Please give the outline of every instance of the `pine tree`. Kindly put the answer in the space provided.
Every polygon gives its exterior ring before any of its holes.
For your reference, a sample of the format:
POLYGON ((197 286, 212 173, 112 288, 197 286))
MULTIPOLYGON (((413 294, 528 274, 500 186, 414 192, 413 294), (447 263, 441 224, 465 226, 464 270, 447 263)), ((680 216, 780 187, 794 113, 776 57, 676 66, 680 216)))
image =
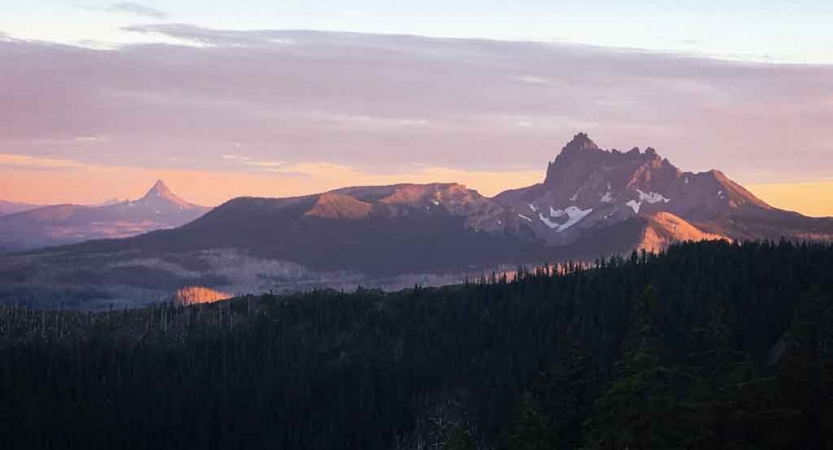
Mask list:
POLYGON ((551 448, 565 448, 570 449, 579 448, 584 442, 583 423, 592 412, 594 401, 602 393, 601 388, 605 383, 603 371, 599 368, 599 362, 586 351, 572 327, 570 326, 561 338, 557 348, 558 356, 557 362, 533 384, 530 392, 551 430, 550 438, 554 439, 551 448))
POLYGON ((443 450, 476 450, 476 445, 468 429, 462 425, 456 425, 451 431, 448 439, 443 446, 443 450))
POLYGON ((507 440, 509 450, 552 450, 556 449, 556 438, 552 429, 547 420, 540 411, 538 406, 530 393, 524 393, 521 408, 520 414, 510 432, 507 440))
POLYGON ((649 286, 641 296, 634 310, 634 318, 623 345, 622 359, 618 365, 619 375, 611 387, 597 403, 593 417, 588 423, 587 442, 589 449, 610 450, 632 449, 649 450, 671 448, 665 437, 675 432, 674 402, 671 393, 673 372, 663 364, 664 351, 661 338, 654 316, 659 301, 654 288, 649 286))

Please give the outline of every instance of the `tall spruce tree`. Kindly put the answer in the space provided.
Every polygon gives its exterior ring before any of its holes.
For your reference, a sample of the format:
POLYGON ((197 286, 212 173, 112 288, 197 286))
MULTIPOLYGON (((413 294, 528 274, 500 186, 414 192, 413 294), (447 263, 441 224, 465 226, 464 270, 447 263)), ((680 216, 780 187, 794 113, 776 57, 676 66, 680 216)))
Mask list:
POLYGON ((634 309, 630 328, 622 345, 622 357, 617 366, 617 377, 610 388, 597 402, 594 414, 588 423, 587 448, 602 450, 618 450, 625 449, 658 450, 671 448, 668 437, 676 431, 673 396, 673 372, 665 364, 665 352, 660 331, 655 321, 655 316, 660 300, 654 287, 649 285, 640 297, 634 309))

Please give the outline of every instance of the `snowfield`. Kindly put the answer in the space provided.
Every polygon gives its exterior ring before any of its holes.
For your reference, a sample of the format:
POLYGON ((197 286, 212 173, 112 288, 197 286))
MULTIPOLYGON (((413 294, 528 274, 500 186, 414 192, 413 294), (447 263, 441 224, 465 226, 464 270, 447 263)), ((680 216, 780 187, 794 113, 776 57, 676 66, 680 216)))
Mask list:
POLYGON ((654 204, 662 202, 669 203, 671 200, 658 193, 652 192, 646 193, 638 189, 637 190, 640 198, 639 201, 633 200, 627 202, 626 204, 633 209, 636 214, 639 214, 642 204, 646 202, 650 204, 654 204))
POLYGON ((566 215, 568 219, 567 223, 561 224, 557 223, 539 213, 539 219, 548 227, 558 232, 562 232, 570 228, 579 222, 592 212, 592 208, 584 210, 574 206, 571 206, 563 210, 556 210, 550 206, 550 217, 559 218, 566 215))

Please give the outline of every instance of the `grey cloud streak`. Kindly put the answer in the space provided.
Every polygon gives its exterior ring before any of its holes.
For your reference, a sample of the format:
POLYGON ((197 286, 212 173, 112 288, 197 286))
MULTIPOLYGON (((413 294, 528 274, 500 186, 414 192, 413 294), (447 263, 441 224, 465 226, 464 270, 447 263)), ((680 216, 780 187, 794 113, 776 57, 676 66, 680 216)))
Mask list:
POLYGON ((133 2, 122 2, 118 3, 114 3, 107 8, 108 11, 116 13, 123 13, 155 19, 164 19, 169 16, 166 12, 137 3, 133 2))
POLYGON ((322 161, 354 165, 373 171, 396 172, 418 163, 467 169, 545 168, 565 141, 578 131, 588 131, 605 147, 653 146, 679 166, 698 170, 716 167, 751 181, 788 181, 797 176, 820 176, 833 172, 833 135, 829 132, 833 110, 833 67, 751 64, 563 44, 437 39, 419 37, 297 31, 242 31, 214 30, 179 24, 129 27, 132 32, 161 34, 199 44, 195 46, 147 44, 106 51, 24 41, 0 41, 0 85, 10 88, 0 91, 0 152, 69 158, 105 164, 242 170, 219 156, 234 153, 261 160, 322 161), (61 147, 37 145, 37 141, 107 135, 109 142, 61 147))

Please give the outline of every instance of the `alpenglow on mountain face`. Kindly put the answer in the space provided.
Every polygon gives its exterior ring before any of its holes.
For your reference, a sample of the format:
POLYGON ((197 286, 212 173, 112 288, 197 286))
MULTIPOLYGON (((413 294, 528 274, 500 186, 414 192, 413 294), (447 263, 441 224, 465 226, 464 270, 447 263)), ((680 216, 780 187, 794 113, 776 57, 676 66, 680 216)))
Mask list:
MULTIPOLYGON (((542 184, 502 193, 495 198, 498 203, 517 212, 526 220, 537 236, 549 245, 567 245, 607 228, 639 217, 653 217, 660 213, 667 219, 674 217, 688 223, 684 228, 690 231, 697 230, 708 236, 721 236, 731 239, 778 239, 782 237, 827 239, 831 235, 830 221, 812 219, 773 208, 717 170, 701 173, 683 172, 651 148, 644 151, 635 148, 626 152, 602 150, 586 134, 578 134, 548 166, 546 178, 542 184)), ((678 225, 664 231, 673 235, 678 225)))
POLYGON ((101 206, 68 205, 57 205, 35 208, 0 218, 0 249, 13 250, 21 250, 73 243, 97 239, 126 237, 160 229, 178 227, 195 219, 205 213, 208 208, 188 203, 175 195, 160 179, 143 197, 137 200, 106 204, 101 206))
MULTIPOLYGON (((644 151, 635 148, 626 152, 600 149, 586 134, 581 133, 565 146, 549 166, 543 183, 486 198, 460 184, 402 185, 346 188, 321 194, 286 199, 240 198, 230 201, 184 227, 125 241, 106 242, 108 250, 133 249, 149 252, 186 252, 236 248, 269 260, 289 261, 317 271, 340 270, 390 274, 436 272, 499 264, 531 264, 568 258, 590 258, 637 249, 658 250, 678 240, 725 239, 733 240, 794 238, 829 240, 833 234, 833 219, 812 219, 771 207, 718 171, 699 173, 683 172, 650 148, 644 151)), ((159 184, 142 199, 115 208, 163 209, 188 208, 159 184)))
MULTIPOLYGON (((401 286, 461 280, 460 276, 509 267, 573 260, 585 260, 642 249, 656 251, 678 241, 780 239, 833 241, 833 218, 816 219, 771 207, 717 171, 694 173, 681 171, 652 149, 623 151, 600 149, 586 134, 578 134, 550 164, 542 183, 487 198, 457 183, 344 188, 321 194, 290 198, 236 198, 183 226, 128 238, 89 242, 45 251, 24 259, 0 258, 0 285, 13 290, 16 298, 30 286, 55 285, 53 301, 64 301, 67 291, 92 284, 106 293, 106 297, 71 299, 80 303, 109 302, 114 298, 135 301, 123 295, 124 289, 154 290, 145 302, 171 297, 180 287, 199 286, 234 295, 275 290, 284 292, 323 286, 401 286), (33 277, 19 276, 29 264, 33 277), (86 280, 82 273, 96 273, 96 280, 86 280)), ((114 218, 173 217, 186 222, 204 211, 178 199, 160 183, 142 199, 103 208, 114 218)), ((0 218, 0 226, 17 215, 36 225, 35 216, 50 212, 49 231, 81 216, 89 225, 92 208, 63 219, 57 217, 60 207, 0 218)))

